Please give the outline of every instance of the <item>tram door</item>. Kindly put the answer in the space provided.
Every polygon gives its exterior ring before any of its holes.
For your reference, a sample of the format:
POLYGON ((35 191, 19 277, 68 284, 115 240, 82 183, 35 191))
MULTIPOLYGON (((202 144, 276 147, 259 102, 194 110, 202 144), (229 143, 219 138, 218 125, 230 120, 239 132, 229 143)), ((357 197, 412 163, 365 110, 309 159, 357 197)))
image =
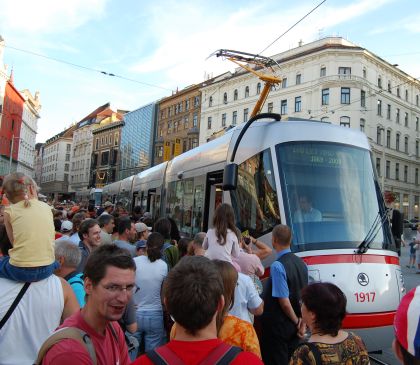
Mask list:
POLYGON ((206 194, 204 215, 203 224, 203 230, 206 231, 213 226, 213 217, 215 209, 222 203, 223 195, 222 185, 223 181, 223 171, 218 171, 207 174, 206 190, 206 194))

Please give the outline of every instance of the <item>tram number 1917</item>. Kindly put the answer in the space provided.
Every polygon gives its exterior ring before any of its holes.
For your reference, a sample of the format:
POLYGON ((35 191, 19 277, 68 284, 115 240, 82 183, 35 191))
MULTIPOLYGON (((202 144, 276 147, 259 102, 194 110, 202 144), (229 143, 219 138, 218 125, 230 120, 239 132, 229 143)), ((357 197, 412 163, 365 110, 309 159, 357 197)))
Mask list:
POLYGON ((374 302, 375 300, 376 293, 374 292, 356 292, 358 293, 354 293, 354 295, 356 298, 356 302, 374 302))

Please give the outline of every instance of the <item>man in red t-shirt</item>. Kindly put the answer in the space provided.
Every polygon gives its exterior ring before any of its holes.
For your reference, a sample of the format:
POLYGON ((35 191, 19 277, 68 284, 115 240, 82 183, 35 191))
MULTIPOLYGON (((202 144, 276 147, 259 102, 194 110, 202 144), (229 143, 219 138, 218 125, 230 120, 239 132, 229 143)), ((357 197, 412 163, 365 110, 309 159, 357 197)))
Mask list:
MULTIPOLYGON (((135 288, 135 274, 136 266, 130 254, 114 245, 103 245, 90 254, 84 272, 84 283, 86 294, 86 304, 80 311, 65 320, 59 328, 74 327, 81 329, 89 335, 96 353, 98 365, 112 364, 125 365, 130 363, 124 334, 117 322, 122 316, 135 288)), ((46 354, 42 363, 44 365, 92 365, 92 360, 86 348, 75 339, 65 339, 52 346, 46 354)))
MULTIPOLYGON (((223 285, 221 277, 214 263, 204 257, 198 256, 186 256, 170 271, 165 281, 163 294, 165 306, 176 322, 177 330, 174 340, 150 353, 143 355, 135 361, 132 365, 153 365, 151 358, 157 354, 170 353, 170 357, 165 356, 166 360, 176 358, 186 365, 197 365, 208 358, 223 342, 217 338, 216 317, 224 308, 223 285)), ((249 352, 238 352, 231 364, 236 365, 240 364, 257 365, 264 364, 257 356, 249 352)), ((171 360, 167 364, 173 364, 171 360)))

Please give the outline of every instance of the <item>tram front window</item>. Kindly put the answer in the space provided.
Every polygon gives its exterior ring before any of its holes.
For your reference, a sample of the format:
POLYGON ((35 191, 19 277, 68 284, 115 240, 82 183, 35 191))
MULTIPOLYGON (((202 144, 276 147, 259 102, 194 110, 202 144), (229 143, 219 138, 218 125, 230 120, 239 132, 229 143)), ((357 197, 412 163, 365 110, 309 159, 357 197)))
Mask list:
MULTIPOLYGON (((292 228, 293 236, 293 245, 296 250, 310 250, 330 248, 355 248, 364 240, 379 214, 384 215, 383 209, 379 205, 378 192, 375 186, 375 176, 369 151, 359 148, 332 143, 319 142, 284 143, 276 146, 277 156, 287 223, 292 228)), ((382 228, 378 227, 377 234, 370 246, 378 249, 390 243, 382 228)))

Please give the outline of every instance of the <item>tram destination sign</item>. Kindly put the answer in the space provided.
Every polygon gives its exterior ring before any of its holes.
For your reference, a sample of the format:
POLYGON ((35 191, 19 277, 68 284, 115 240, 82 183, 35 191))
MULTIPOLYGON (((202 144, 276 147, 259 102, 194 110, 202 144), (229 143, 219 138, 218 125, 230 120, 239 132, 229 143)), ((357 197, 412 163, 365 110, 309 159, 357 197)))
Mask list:
POLYGON ((341 149, 340 150, 335 146, 315 145, 301 146, 291 146, 286 149, 287 153, 287 157, 286 161, 291 164, 310 165, 314 166, 327 167, 341 167, 343 158, 349 156, 346 152, 341 149))

